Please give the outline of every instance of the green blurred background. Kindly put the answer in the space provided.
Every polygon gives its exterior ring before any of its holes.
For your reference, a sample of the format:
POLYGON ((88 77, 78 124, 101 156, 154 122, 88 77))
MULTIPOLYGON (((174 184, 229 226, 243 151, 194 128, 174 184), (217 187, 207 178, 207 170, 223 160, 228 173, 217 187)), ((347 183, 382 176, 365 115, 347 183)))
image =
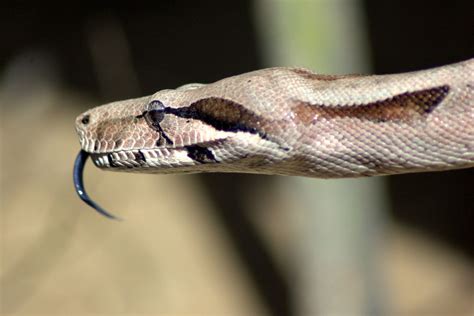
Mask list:
POLYGON ((90 195, 111 212, 126 219, 120 223, 101 217, 78 199, 72 186, 72 165, 79 148, 73 121, 80 112, 105 102, 136 97, 191 82, 212 82, 224 77, 265 67, 286 65, 306 67, 322 73, 386 73, 418 70, 474 57, 473 1, 282 0, 230 1, 179 1, 163 0, 152 3, 117 1, 106 5, 91 1, 54 2, 12 1, 0 5, 0 173, 0 314, 5 315, 397 315, 473 315, 474 307, 474 173, 466 170, 352 180, 326 180, 230 174, 166 176, 105 173, 89 165, 84 176, 90 195))

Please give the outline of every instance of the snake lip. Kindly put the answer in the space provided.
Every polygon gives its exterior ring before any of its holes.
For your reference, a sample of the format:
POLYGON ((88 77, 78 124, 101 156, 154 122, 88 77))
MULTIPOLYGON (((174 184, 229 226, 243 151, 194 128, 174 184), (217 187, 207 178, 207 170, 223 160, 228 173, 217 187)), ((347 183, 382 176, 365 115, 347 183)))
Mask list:
POLYGON ((142 166, 147 162, 147 158, 143 155, 145 150, 122 150, 118 151, 109 152, 101 153, 91 153, 91 157, 93 162, 97 167, 102 168, 134 168, 142 166))
POLYGON ((215 140, 176 147, 143 148, 137 149, 116 150, 108 152, 95 152, 90 153, 93 162, 98 168, 107 169, 114 169, 134 171, 140 169, 163 169, 173 167, 183 167, 192 166, 205 163, 207 164, 219 162, 207 148, 220 145, 227 138, 221 138, 215 140), (204 162, 192 157, 190 149, 203 148, 210 152, 213 159, 209 159, 204 162))
POLYGON ((181 173, 193 173, 198 171, 185 171, 189 168, 193 168, 197 163, 187 156, 188 153, 185 147, 181 148, 172 148, 174 150, 152 149, 129 150, 110 152, 112 153, 97 153, 91 154, 91 159, 96 167, 103 169, 120 171, 135 172, 166 173, 175 173, 179 169, 181 173), (187 161, 183 161, 183 159, 188 159, 187 161))

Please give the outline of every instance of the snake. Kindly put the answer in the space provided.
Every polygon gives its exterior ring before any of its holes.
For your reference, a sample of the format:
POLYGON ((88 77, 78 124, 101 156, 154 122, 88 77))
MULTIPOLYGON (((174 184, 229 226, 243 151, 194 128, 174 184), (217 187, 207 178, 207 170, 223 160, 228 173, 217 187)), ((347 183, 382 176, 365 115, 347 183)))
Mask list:
POLYGON ((105 170, 165 174, 211 172, 246 173, 324 178, 352 178, 469 168, 474 167, 474 58, 434 68, 403 73, 375 75, 323 75, 303 68, 283 67, 267 68, 229 77, 209 84, 192 83, 173 89, 165 89, 148 96, 109 103, 87 110, 76 118, 75 125, 81 147, 74 166, 74 183, 80 198, 107 217, 116 218, 90 199, 84 188, 82 175, 85 163, 89 157, 97 167, 105 170))

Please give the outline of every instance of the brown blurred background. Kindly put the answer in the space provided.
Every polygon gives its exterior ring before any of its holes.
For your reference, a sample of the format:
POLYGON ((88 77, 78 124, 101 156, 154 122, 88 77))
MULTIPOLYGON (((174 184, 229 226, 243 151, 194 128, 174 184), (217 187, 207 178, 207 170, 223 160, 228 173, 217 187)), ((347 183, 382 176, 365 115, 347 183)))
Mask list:
POLYGON ((92 1, 55 2, 11 1, 0 5, 0 177, 0 314, 5 315, 380 315, 474 315, 474 176, 473 169, 356 180, 323 180, 229 174, 170 176, 137 175, 101 172, 91 165, 86 168, 85 182, 91 196, 112 213, 126 219, 120 223, 101 217, 77 198, 72 186, 72 165, 79 148, 73 121, 80 112, 104 102, 145 95, 191 82, 211 82, 224 77, 269 66, 283 65, 304 66, 323 73, 392 73, 427 68, 474 57, 473 1, 282 0, 230 1, 178 1, 164 0, 148 3, 117 1, 104 6, 92 1))

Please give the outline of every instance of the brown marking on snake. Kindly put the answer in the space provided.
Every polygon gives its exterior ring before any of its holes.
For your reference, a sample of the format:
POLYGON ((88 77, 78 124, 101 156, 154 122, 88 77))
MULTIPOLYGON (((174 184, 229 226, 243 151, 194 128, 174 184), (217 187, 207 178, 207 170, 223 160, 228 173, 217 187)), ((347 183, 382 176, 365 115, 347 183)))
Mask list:
POLYGON ((106 135, 108 124, 105 122, 99 122, 96 128, 96 138, 99 139, 103 139, 106 135))
POLYGON ((140 150, 136 151, 138 152, 133 152, 134 158, 136 162, 141 163, 146 163, 146 159, 142 151, 140 150))
POLYGON ((218 162, 215 157, 211 150, 210 150, 206 147, 202 145, 192 145, 188 146, 184 146, 187 151, 187 156, 197 162, 201 163, 218 162))
POLYGON ((352 118, 376 122, 385 122, 389 121, 402 122, 408 122, 422 117, 433 111, 436 106, 445 98, 449 91, 449 86, 446 85, 438 87, 399 94, 387 99, 366 104, 352 105, 335 105, 327 106, 319 104, 312 104, 305 102, 300 102, 292 108, 297 120, 307 125, 315 123, 319 120, 323 119, 346 118, 352 118))
POLYGON ((96 137, 96 138, 100 140, 108 138, 114 134, 112 130, 114 126, 120 130, 129 125, 131 121, 131 117, 125 117, 123 118, 116 118, 99 121, 95 129, 96 137))
POLYGON ((317 74, 305 69, 299 68, 294 68, 296 69, 291 69, 292 72, 301 77, 305 79, 321 81, 333 81, 341 79, 356 77, 365 76, 363 75, 358 74, 338 75, 331 75, 317 74))
POLYGON ((263 137, 265 137, 265 128, 268 124, 263 118, 238 103, 228 99, 213 97, 201 99, 186 107, 178 108, 166 108, 165 113, 188 119, 188 118, 199 120, 213 127, 218 130, 238 132, 236 131, 243 131, 258 134, 263 137))
MULTIPOLYGON (((130 143, 127 138, 130 130, 133 130, 133 126, 137 124, 134 120, 134 115, 125 117, 109 119, 98 122, 95 128, 95 136, 97 140, 103 140, 115 142, 115 149, 123 145, 127 146, 131 144, 130 143)), ((139 137, 136 134, 135 138, 139 137)))

